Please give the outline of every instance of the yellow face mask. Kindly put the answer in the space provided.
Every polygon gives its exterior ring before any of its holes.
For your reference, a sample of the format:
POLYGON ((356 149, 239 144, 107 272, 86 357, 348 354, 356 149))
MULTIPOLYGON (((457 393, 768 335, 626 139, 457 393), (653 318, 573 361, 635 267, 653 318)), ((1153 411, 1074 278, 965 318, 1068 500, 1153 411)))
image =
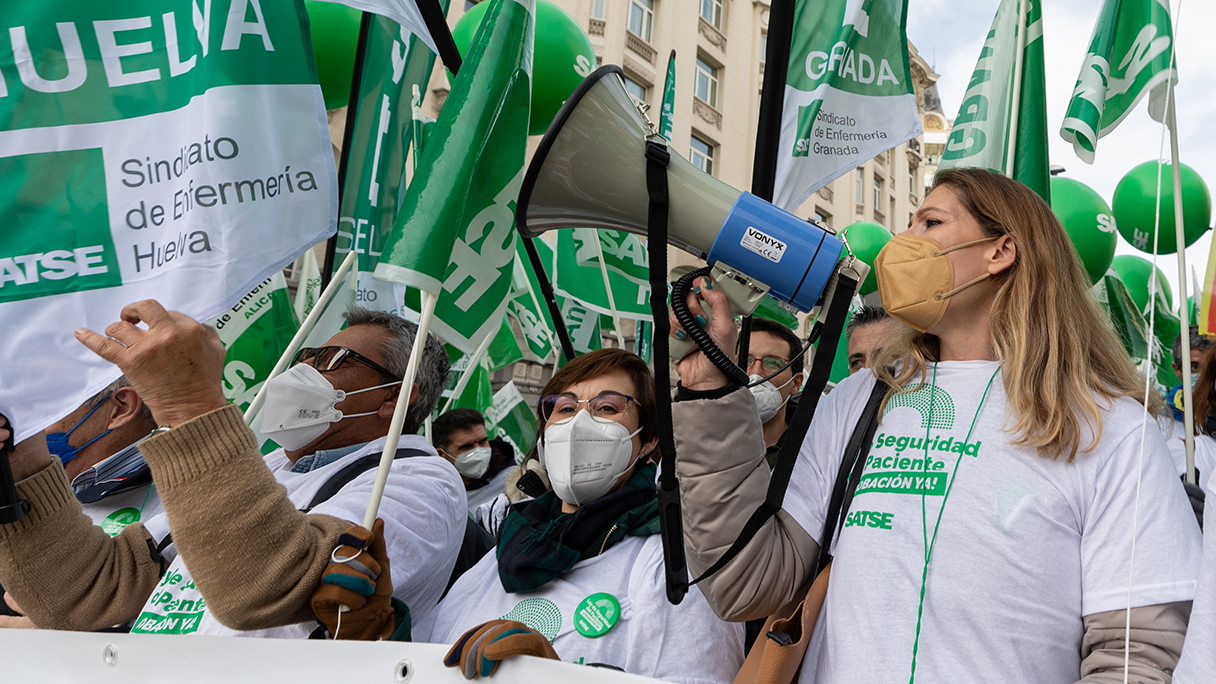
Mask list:
POLYGON ((923 333, 935 326, 942 318, 952 296, 991 276, 986 273, 954 289, 954 276, 953 265, 947 254, 960 249, 996 240, 999 236, 964 243, 948 248, 929 238, 900 233, 894 236, 879 253, 874 264, 882 306, 892 317, 923 333))

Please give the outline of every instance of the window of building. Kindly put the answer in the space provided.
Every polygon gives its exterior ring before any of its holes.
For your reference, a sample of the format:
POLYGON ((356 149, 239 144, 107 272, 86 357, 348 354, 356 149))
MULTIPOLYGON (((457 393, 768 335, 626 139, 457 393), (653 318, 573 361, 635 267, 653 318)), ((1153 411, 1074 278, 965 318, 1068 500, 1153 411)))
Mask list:
POLYGON ((709 174, 713 175, 714 150, 714 146, 693 134, 691 137, 689 159, 696 166, 703 171, 709 174))
POLYGON ((718 91, 718 69, 712 66, 699 57, 696 60, 696 69, 694 87, 694 94, 709 105, 716 107, 718 91))
POLYGON ((721 29, 722 8, 722 4, 721 0, 700 0, 700 16, 708 22, 711 26, 721 29))
POLYGON ((639 101, 643 102, 647 102, 648 87, 626 76, 624 78, 625 88, 629 94, 639 101))
POLYGON ((813 218, 818 221, 831 226, 832 216, 816 205, 814 212, 813 218))
POLYGON ((884 180, 876 176, 875 177, 873 183, 873 208, 881 212, 883 208, 882 203, 884 191, 884 180))
POLYGON ((766 62, 767 51, 768 37, 766 32, 762 32, 760 39, 760 63, 763 64, 766 62))
POLYGON ((630 31, 647 42, 651 41, 652 26, 654 10, 654 0, 630 0, 628 27, 630 31))
POLYGON ((909 166, 908 172, 909 174, 909 192, 915 194, 917 191, 916 183, 917 171, 917 167, 913 166, 909 166))
POLYGON ((855 193, 856 203, 861 204, 863 201, 864 176, 864 172, 862 168, 857 168, 855 172, 855 193))
POLYGON ((605 8, 605 0, 592 0, 592 3, 590 16, 594 18, 603 19, 606 17, 605 8))

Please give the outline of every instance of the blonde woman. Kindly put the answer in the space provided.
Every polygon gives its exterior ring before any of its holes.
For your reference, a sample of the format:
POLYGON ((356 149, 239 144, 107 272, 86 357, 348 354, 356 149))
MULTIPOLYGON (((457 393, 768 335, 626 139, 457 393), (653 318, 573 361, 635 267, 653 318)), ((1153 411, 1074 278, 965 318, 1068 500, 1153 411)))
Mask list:
MULTIPOLYGON (((1065 233, 1047 205, 1026 187, 986 170, 943 171, 906 232, 896 236, 875 261, 884 309, 906 325, 873 367, 846 380, 821 402, 799 456, 782 510, 726 569, 700 585, 718 616, 733 620, 760 619, 786 604, 809 579, 842 453, 876 381, 890 386, 849 514, 841 521, 826 604, 801 669, 801 682, 823 684, 890 682, 1029 682, 1052 684, 1122 680, 1125 627, 1130 616, 1130 682, 1168 682, 1184 638, 1200 557, 1200 534, 1158 431, 1141 427, 1157 410, 1142 405, 1143 381, 1089 293, 1087 278, 1065 233)), ((698 574, 723 554, 766 492, 768 473, 751 393, 734 391, 699 351, 682 360, 675 422, 690 571, 698 574)), ((722 348, 732 348, 735 332, 721 295, 703 286, 694 296, 715 309, 710 333, 722 348)))

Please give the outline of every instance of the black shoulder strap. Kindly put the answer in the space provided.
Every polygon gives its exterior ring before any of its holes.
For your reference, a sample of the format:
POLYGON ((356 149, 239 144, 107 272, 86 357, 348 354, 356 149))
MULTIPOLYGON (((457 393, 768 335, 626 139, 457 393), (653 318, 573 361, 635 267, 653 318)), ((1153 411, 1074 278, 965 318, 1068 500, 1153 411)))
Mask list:
POLYGON ((819 539, 820 551, 812 577, 816 576, 831 560, 830 550, 834 536, 839 530, 841 521, 848 513, 855 490, 864 467, 876 428, 879 408, 888 388, 881 380, 877 380, 859 420, 846 446, 834 486, 822 534, 819 539))
MULTIPOLYGON (((308 505, 301 510, 306 513, 331 498, 344 487, 366 471, 378 466, 381 456, 380 452, 363 456, 346 465, 333 475, 322 485, 308 505)), ((429 456, 427 452, 418 449, 402 448, 397 450, 393 460, 404 458, 422 456, 429 456)))

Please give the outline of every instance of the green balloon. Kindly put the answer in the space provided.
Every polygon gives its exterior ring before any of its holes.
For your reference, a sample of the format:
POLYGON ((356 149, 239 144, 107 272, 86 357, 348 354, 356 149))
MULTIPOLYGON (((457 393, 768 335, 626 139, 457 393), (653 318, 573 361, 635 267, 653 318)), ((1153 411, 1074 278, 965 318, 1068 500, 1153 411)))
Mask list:
POLYGON ((1056 176, 1050 179, 1051 206, 1068 234, 1092 282, 1096 283, 1108 270, 1114 257, 1117 239, 1115 221, 1112 211, 1100 195, 1088 186, 1073 179, 1056 176))
POLYGON ((318 77, 327 110, 341 108, 349 103, 352 78, 362 15, 361 11, 339 4, 314 0, 305 0, 305 6, 310 22, 310 30, 318 77))
MULTIPOLYGON (((1146 162, 1135 167, 1124 176, 1116 187, 1112 203, 1119 233, 1135 248, 1148 253, 1153 251, 1153 236, 1156 218, 1156 202, 1158 179, 1158 162, 1146 162)), ((1189 246, 1199 239, 1209 228, 1212 211, 1211 197, 1204 182, 1197 172, 1184 164, 1180 172, 1183 203, 1185 244, 1189 246)), ((1157 254, 1175 254, 1176 247, 1173 181, 1171 164, 1163 164, 1161 168, 1160 229, 1156 242, 1157 254)))
POLYGON ((864 221, 851 224, 845 229, 848 242, 854 254, 863 262, 870 266, 871 270, 859 288, 860 294, 865 295, 877 291, 877 282, 875 272, 873 268, 875 260, 880 251, 892 237, 891 233, 884 227, 877 223, 864 221))
MULTIPOLYGON (((596 67, 596 59, 592 43, 574 18, 549 0, 537 0, 529 135, 543 134, 562 105, 582 82, 596 67)), ((462 56, 466 56, 491 2, 480 2, 465 13, 452 30, 454 40, 462 56)))
MULTIPOLYGON (((1149 300, 1149 279, 1154 267, 1149 260, 1133 255, 1119 255, 1112 260, 1111 268, 1123 283, 1137 308, 1143 313, 1149 300)), ((1172 290, 1161 269, 1157 267, 1158 289, 1158 295, 1164 297, 1168 309, 1172 309, 1172 290)))

